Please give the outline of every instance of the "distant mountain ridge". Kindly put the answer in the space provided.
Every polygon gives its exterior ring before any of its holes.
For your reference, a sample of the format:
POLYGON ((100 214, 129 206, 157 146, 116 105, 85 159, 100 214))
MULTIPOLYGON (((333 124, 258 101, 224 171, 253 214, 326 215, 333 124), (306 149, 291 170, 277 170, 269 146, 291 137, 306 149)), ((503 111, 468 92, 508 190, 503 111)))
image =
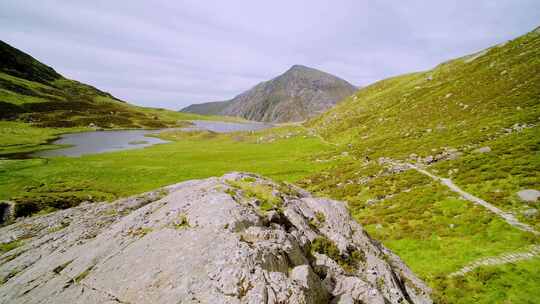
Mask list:
POLYGON ((294 65, 283 74, 272 79, 258 84, 251 89, 227 101, 205 103, 190 105, 180 111, 189 113, 236 116, 251 120, 267 122, 287 122, 302 121, 321 113, 329 109, 343 99, 357 91, 357 87, 338 77, 312 68, 300 65, 294 65))
POLYGON ((184 108, 181 110, 182 112, 199 114, 210 115, 219 115, 226 107, 230 105, 230 101, 218 101, 214 102, 210 102, 198 104, 193 104, 189 106, 184 108))

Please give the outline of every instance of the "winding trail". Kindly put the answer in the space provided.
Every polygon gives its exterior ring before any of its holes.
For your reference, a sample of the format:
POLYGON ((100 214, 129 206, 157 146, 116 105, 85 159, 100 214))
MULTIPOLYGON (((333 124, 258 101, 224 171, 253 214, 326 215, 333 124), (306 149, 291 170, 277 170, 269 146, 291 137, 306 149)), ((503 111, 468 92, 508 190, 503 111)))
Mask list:
MULTIPOLYGON (((449 189, 458 194, 464 199, 476 204, 484 207, 504 220, 512 226, 523 231, 529 232, 539 236, 540 233, 530 226, 521 222, 512 215, 481 199, 463 190, 453 183, 450 179, 438 177, 427 171, 411 164, 406 164, 411 168, 441 183, 449 188, 449 189)), ((448 277, 462 276, 470 272, 479 267, 500 265, 524 260, 528 260, 540 255, 540 245, 532 245, 528 251, 512 252, 506 253, 496 256, 481 258, 466 265, 459 270, 448 275, 448 277)))
POLYGON ((339 147, 340 145, 336 143, 330 142, 327 140, 322 136, 314 129, 313 128, 309 128, 302 126, 304 129, 308 131, 308 133, 311 133, 318 138, 324 143, 328 145, 333 145, 331 146, 339 147))
POLYGON ((530 226, 526 224, 521 222, 513 215, 504 211, 489 203, 463 190, 453 183, 450 179, 446 178, 442 178, 434 175, 427 171, 416 166, 411 164, 407 164, 410 168, 430 177, 432 179, 440 182, 454 192, 460 195, 464 199, 469 201, 473 203, 484 207, 504 220, 509 224, 514 227, 523 231, 532 233, 536 235, 540 235, 540 233, 530 226))
POLYGON ((333 145, 331 146, 339 147, 340 145, 336 143, 331 142, 327 140, 317 132, 315 128, 309 128, 303 125, 304 121, 301 122, 293 123, 286 124, 289 125, 298 126, 309 134, 314 136, 318 138, 324 143, 328 145, 333 145))
POLYGON ((483 258, 479 259, 468 264, 459 270, 448 275, 450 277, 462 276, 470 272, 479 267, 486 266, 492 266, 515 262, 524 260, 528 260, 540 255, 540 245, 532 245, 530 249, 526 251, 505 253, 500 255, 491 257, 483 258))

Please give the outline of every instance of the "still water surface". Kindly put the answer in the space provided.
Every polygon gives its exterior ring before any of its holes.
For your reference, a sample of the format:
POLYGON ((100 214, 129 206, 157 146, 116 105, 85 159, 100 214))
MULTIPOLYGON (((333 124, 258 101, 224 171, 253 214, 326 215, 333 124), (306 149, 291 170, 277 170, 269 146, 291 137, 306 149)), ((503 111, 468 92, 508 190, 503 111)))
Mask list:
MULTIPOLYGON (((83 155, 100 153, 114 151, 142 148, 158 144, 168 143, 168 141, 146 135, 155 134, 165 130, 120 130, 116 131, 99 131, 64 134, 59 139, 52 142, 53 144, 70 146, 53 150, 39 151, 29 155, 32 157, 47 157, 64 156, 75 157, 83 155)), ((194 125, 182 130, 207 130, 220 133, 225 133, 229 132, 258 130, 271 127, 271 125, 259 123, 236 123, 209 121, 192 121, 194 125)))

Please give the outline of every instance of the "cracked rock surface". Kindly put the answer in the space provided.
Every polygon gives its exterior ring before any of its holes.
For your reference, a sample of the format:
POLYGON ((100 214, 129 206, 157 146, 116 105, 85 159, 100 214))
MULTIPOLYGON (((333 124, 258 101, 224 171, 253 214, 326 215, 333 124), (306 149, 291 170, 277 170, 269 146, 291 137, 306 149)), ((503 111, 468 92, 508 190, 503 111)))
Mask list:
POLYGON ((272 182, 257 175, 242 173, 231 173, 223 176, 180 183, 138 196, 120 200, 113 203, 87 204, 45 215, 23 219, 0 229, 0 243, 19 241, 21 245, 0 255, 0 303, 382 303, 431 303, 429 289, 398 257, 368 236, 359 224, 352 220, 343 202, 314 197, 297 187, 272 182))

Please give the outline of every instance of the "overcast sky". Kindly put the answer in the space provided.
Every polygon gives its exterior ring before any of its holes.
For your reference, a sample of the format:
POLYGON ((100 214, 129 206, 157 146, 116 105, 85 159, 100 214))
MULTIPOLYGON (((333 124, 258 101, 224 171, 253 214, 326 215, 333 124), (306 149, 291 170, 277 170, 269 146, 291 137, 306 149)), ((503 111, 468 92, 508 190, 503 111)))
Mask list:
POLYGON ((476 51, 521 35, 540 25, 540 0, 382 1, 342 0, 327 1, 311 0, 279 0, 265 1, 243 0, 144 1, 132 0, 52 1, 0 0, 0 39, 30 54, 67 77, 93 85, 127 101, 140 105, 178 109, 193 103, 229 99, 260 82, 276 76, 295 64, 311 66, 341 77, 356 85, 366 85, 389 76, 431 68, 440 62, 476 51))

